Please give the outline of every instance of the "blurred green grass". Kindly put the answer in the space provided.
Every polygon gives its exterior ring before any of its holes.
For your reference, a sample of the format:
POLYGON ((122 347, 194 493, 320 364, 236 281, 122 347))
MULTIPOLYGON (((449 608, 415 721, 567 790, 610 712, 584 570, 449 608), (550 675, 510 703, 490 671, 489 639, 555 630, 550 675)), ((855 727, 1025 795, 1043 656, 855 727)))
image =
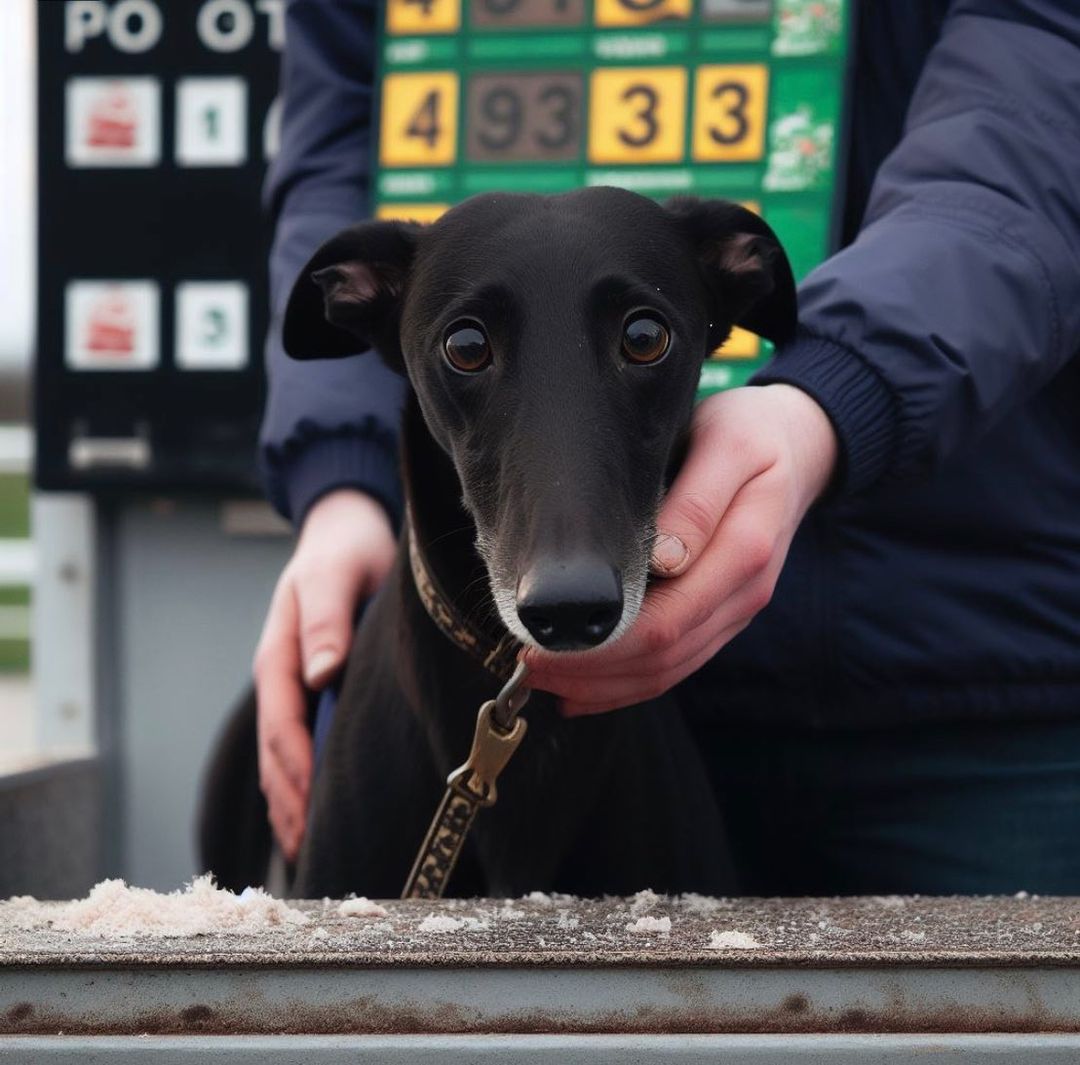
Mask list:
POLYGON ((24 539, 30 536, 29 505, 29 478, 23 474, 0 474, 0 538, 13 538, 24 539))
MULTIPOLYGON (((0 673, 21 673, 30 670, 30 646, 28 630, 28 619, 31 591, 27 586, 0 586, 0 673)), ((0 474, 0 539, 27 539, 30 535, 29 497, 30 493, 29 479, 25 474, 0 474)))

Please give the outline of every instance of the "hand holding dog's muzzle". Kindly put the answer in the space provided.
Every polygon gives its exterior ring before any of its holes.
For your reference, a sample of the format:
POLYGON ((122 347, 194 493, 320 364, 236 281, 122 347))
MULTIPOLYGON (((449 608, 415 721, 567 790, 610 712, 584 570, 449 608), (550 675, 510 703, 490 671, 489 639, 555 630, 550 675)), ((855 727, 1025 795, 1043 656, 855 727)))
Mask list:
POLYGON ((737 389, 705 399, 695 411, 687 457, 660 510, 651 571, 664 579, 651 582, 637 620, 621 640, 583 655, 556 655, 529 648, 525 654, 534 687, 561 696, 563 712, 569 716, 601 712, 639 703, 659 696, 698 669, 749 624, 770 599, 796 529, 806 512, 830 482, 838 454, 837 437, 826 414, 807 394, 787 384, 737 389))

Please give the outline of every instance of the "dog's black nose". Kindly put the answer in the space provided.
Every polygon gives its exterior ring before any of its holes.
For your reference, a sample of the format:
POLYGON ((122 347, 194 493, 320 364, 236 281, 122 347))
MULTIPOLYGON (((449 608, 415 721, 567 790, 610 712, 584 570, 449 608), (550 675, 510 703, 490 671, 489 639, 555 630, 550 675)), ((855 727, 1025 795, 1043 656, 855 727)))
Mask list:
POLYGON ((622 617, 623 601, 620 575, 611 565, 588 558, 570 560, 546 560, 533 564, 519 581, 516 602, 518 616, 531 635, 544 647, 553 650, 581 650, 598 645, 610 635, 622 617))

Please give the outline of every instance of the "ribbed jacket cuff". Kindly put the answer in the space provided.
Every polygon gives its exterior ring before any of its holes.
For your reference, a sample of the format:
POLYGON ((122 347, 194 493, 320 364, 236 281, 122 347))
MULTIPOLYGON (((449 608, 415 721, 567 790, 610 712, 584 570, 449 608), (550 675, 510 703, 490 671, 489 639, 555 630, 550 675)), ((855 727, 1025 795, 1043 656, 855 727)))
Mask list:
POLYGON ((339 435, 307 441, 279 472, 288 494, 289 516, 296 528, 300 527, 310 507, 321 497, 334 489, 348 487, 360 489, 378 500, 386 510, 394 531, 400 528, 403 504, 397 456, 394 450, 372 439, 351 435, 339 435))
POLYGON ((753 385, 784 383, 798 387, 810 395, 827 413, 836 431, 840 448, 840 462, 832 490, 845 494, 857 492, 874 484, 891 467, 899 440, 899 418, 896 400, 879 374, 855 352, 833 341, 801 330, 795 340, 777 353, 776 357, 750 380, 753 385))

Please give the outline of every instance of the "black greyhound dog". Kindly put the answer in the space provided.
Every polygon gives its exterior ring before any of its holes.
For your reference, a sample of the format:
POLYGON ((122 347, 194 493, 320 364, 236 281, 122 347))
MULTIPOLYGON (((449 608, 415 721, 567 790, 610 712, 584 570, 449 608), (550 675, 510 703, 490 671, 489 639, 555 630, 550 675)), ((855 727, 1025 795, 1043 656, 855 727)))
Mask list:
MULTIPOLYGON (((450 773, 468 753, 478 706, 497 692, 500 682, 434 621, 409 561, 408 540, 446 604, 494 647, 507 638, 579 654, 618 638, 633 622, 643 602, 658 505, 682 456, 702 360, 739 324, 778 341, 795 328, 795 292, 790 266, 773 232, 758 216, 730 202, 678 198, 663 206, 622 189, 594 188, 558 196, 484 195, 462 203, 431 225, 365 221, 321 246, 295 283, 284 322, 285 349, 295 358, 343 356, 371 345, 413 385, 402 431, 403 473, 410 508, 396 567, 359 625, 311 802, 309 821, 291 892, 300 897, 399 894, 450 773)), ((528 709, 529 735, 500 780, 498 804, 480 814, 449 887, 455 895, 519 895, 532 890, 625 895, 641 889, 725 893, 735 889, 721 818, 696 745, 671 696, 615 713, 574 720, 560 718, 551 696, 536 692, 528 709)), ((211 803, 207 815, 236 820, 211 803)), ((229 772, 229 758, 219 758, 215 775, 229 772)))

